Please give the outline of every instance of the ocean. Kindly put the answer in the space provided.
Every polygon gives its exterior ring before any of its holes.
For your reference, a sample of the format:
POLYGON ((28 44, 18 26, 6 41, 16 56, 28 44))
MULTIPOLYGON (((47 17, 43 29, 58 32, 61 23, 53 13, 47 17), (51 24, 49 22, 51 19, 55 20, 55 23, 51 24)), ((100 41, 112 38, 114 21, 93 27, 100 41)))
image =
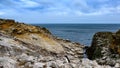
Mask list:
POLYGON ((78 42, 83 45, 88 46, 90 46, 92 41, 93 35, 97 32, 102 32, 100 31, 105 32, 106 31, 115 32, 120 29, 120 24, 38 24, 40 25, 36 24, 38 26, 46 27, 49 31, 50 29, 50 32, 54 35, 64 39, 68 39, 74 42, 78 42))

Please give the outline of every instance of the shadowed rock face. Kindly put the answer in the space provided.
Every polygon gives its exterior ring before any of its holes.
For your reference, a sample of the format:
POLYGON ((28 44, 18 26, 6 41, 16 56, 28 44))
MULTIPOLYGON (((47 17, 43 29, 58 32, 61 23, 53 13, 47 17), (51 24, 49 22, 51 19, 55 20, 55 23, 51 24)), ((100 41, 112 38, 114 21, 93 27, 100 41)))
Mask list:
POLYGON ((118 53, 120 56, 120 30, 115 33, 113 42, 111 46, 110 46, 113 52, 114 53, 118 53))
POLYGON ((91 47, 87 49, 87 54, 89 59, 94 59, 103 57, 102 51, 103 49, 104 48, 102 47, 107 48, 105 52, 109 51, 110 44, 111 44, 113 39, 112 34, 111 32, 99 32, 94 35, 91 47))
POLYGON ((0 19, 0 66, 6 68, 6 65, 9 68, 32 68, 47 67, 60 68, 62 66, 73 66, 70 64, 75 64, 73 67, 77 65, 83 56, 83 49, 85 47, 77 43, 73 42, 72 42, 68 40, 61 39, 52 35, 47 29, 42 27, 38 27, 21 23, 15 22, 14 20, 4 19, 0 19), (4 59, 6 58, 11 61, 9 62, 6 64, 4 64, 8 61, 4 59), (2 60, 3 59, 5 60, 2 60))
POLYGON ((113 66, 114 66, 118 59, 120 59, 120 29, 119 31, 115 33, 107 32, 99 32, 94 35, 91 47, 89 47, 86 51, 87 54, 89 59, 96 60, 97 60, 99 64, 107 64, 113 66))

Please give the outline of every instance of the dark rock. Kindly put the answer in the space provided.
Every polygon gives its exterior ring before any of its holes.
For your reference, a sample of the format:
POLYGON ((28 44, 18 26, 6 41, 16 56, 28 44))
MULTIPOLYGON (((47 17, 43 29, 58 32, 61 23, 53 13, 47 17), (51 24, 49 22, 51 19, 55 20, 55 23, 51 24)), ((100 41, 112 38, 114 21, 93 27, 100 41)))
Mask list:
POLYGON ((111 51, 114 53, 118 53, 120 56, 120 30, 118 31, 114 34, 114 39, 110 47, 111 51))
POLYGON ((115 61, 118 59, 120 59, 120 29, 119 31, 115 33, 109 32, 99 32, 95 34, 93 38, 92 44, 88 49, 87 47, 86 53, 89 59, 93 60, 97 60, 98 63, 102 65, 106 64, 107 65, 113 66, 117 63, 115 61))
POLYGON ((0 67, 0 68, 4 68, 1 64, 0 67))
POLYGON ((99 32, 94 35, 91 47, 89 47, 86 51, 87 54, 89 59, 103 58, 101 57, 103 57, 103 53, 109 51, 109 47, 113 39, 112 34, 111 32, 99 32), (103 49, 103 47, 104 47, 104 48, 103 49), (103 51, 103 52, 102 53, 102 51, 103 51))

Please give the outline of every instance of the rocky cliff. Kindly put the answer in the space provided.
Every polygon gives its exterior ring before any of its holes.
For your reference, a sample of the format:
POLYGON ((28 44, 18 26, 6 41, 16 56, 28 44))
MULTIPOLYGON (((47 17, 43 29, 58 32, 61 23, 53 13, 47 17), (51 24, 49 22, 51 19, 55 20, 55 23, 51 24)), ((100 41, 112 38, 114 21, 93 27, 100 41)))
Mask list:
POLYGON ((69 41, 70 40, 64 40, 54 36, 45 28, 43 27, 38 27, 30 25, 29 25, 22 23, 15 22, 14 20, 4 19, 0 19, 0 68, 2 67, 7 68, 37 68, 42 67, 44 68, 52 66, 50 67, 54 68, 63 66, 67 66, 66 65, 73 67, 68 63, 78 63, 83 56, 83 46, 77 43, 69 41), (58 64, 59 66, 56 65, 58 64))
MULTIPOLYGON (((86 58, 82 58, 84 57, 84 51, 83 53, 84 46, 81 45, 81 44, 74 42, 72 42, 69 40, 62 39, 54 36, 45 28, 44 27, 40 27, 29 25, 22 23, 17 22, 13 20, 7 19, 0 19, 0 68, 112 68, 111 66, 107 65, 99 65, 94 59, 93 61, 86 58)), ((112 45, 114 46, 110 46, 113 53, 115 53, 119 54, 119 49, 115 50, 117 45, 119 44, 119 42, 118 40, 118 44, 112 45)), ((92 43, 96 44, 91 47, 88 51, 94 51, 96 48, 91 49, 92 47, 98 44, 96 41, 92 43)), ((120 39, 118 37, 120 36, 119 33, 120 33, 119 30, 116 34, 116 39, 120 39)), ((89 58, 90 56, 90 54, 95 55, 96 53, 96 52, 91 53, 89 52, 88 55, 89 58)), ((117 67, 119 67, 119 64, 118 64, 114 66, 117 67)), ((111 35, 110 35, 106 37, 110 37, 111 40, 111 35)), ((94 39, 97 40, 97 38, 94 39)), ((95 56, 94 56, 95 58, 97 57, 95 56)), ((112 34, 111 32, 110 34, 112 34)), ((101 35, 100 37, 102 37, 101 35)), ((116 43, 115 41, 114 43, 116 43)), ((95 36, 96 38, 96 35, 95 36)), ((101 55, 101 52, 100 53, 101 55)), ((97 56, 98 58, 98 55, 97 56)))
POLYGON ((119 64, 120 66, 120 30, 115 33, 109 32, 99 32, 94 35, 91 47, 88 48, 86 52, 88 56, 88 58, 93 60, 97 60, 98 63, 102 65, 107 65, 116 66, 114 65, 119 64))

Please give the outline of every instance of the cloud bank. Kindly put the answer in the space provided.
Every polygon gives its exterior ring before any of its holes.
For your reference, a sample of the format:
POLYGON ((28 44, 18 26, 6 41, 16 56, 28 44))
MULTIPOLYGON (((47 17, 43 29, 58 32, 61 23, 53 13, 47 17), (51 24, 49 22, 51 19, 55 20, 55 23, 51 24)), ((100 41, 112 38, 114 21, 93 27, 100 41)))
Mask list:
POLYGON ((23 21, 29 23, 120 23, 120 19, 119 21, 120 15, 120 0, 0 0, 0 17, 5 18, 10 18, 15 19, 19 21, 23 21))

